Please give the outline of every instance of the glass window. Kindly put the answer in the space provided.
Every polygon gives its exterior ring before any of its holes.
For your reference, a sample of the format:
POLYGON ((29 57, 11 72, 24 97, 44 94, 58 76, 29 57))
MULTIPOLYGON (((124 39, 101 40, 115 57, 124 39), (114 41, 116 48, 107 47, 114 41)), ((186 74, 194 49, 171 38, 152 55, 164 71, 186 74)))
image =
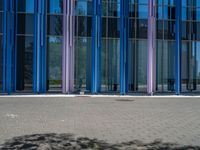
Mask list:
POLYGON ((3 31, 3 13, 0 12, 0 35, 3 31))
POLYGON ((147 6, 148 2, 147 0, 138 0, 137 3, 140 4, 146 4, 147 6))
POLYGON ((34 13, 34 0, 18 0, 18 11, 21 12, 34 13))
POLYGON ((173 21, 164 21, 164 38, 167 39, 174 39, 175 41, 175 22, 173 21))
POLYGON ((17 33, 20 34, 34 34, 34 15, 30 14, 18 14, 18 22, 17 20, 18 25, 18 29, 17 33))
POLYGON ((47 74, 47 86, 48 90, 52 90, 54 91, 61 90, 62 84, 62 38, 58 37, 48 37, 47 40, 47 67, 48 65, 47 74))
POLYGON ((92 7, 93 9, 92 5, 92 1, 83 0, 81 1, 76 1, 75 5, 76 15, 82 16, 91 15, 92 15, 92 7))
POLYGON ((21 91, 22 90, 28 90, 32 91, 33 67, 33 37, 22 36, 18 36, 17 39, 17 81, 17 90, 21 91))
POLYGON ((48 15, 47 20, 47 25, 48 23, 47 30, 47 34, 50 35, 62 35, 62 31, 63 27, 62 29, 63 23, 63 16, 61 15, 48 15))
POLYGON ((117 18, 108 18, 107 22, 108 20, 108 27, 107 25, 108 29, 107 27, 108 37, 119 38, 120 34, 120 30, 119 32, 120 26, 120 20, 117 18))
POLYGON ((141 20, 143 19, 138 19, 137 22, 137 38, 147 38, 148 24, 148 23, 146 19, 144 20, 145 19, 141 20))
POLYGON ((78 32, 78 36, 87 37, 87 36, 90 37, 92 33, 92 17, 88 17, 81 16, 77 17, 76 24, 77 22, 77 27, 76 25, 78 32))
POLYGON ((3 11, 3 0, 0 0, 0 11, 3 11))
POLYGON ((129 38, 135 38, 135 20, 133 19, 129 19, 129 38))
POLYGON ((48 13, 55 14, 59 14, 63 12, 63 0, 48 0, 48 13))
POLYGON ((76 37, 75 42, 75 71, 74 86, 75 92, 86 91, 84 92, 89 92, 91 89, 91 48, 92 44, 91 42, 91 38, 88 38, 76 37))
POLYGON ((137 16, 137 17, 141 19, 144 18, 148 18, 148 5, 138 5, 137 16))
POLYGON ((191 42, 187 41, 189 42, 182 42, 182 90, 183 92, 200 91, 200 66, 199 68, 200 60, 200 50, 199 52, 200 46, 200 42, 190 41, 191 42))
POLYGON ((156 77, 157 77, 156 87, 157 91, 162 92, 173 92, 175 89, 175 41, 168 41, 158 40, 157 43, 157 63, 157 73, 156 77))
POLYGON ((163 32, 164 24, 162 20, 157 20, 157 30, 156 35, 157 33, 157 39, 163 39, 163 32))

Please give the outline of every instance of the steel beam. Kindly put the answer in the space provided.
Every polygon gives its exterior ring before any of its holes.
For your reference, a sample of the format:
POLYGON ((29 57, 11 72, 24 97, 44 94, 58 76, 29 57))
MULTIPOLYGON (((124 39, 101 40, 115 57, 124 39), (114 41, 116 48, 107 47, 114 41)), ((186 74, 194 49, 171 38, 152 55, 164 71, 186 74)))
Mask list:
POLYGON ((147 72, 147 93, 151 95, 155 92, 156 88, 156 0, 148 0, 148 53, 147 51, 148 55, 147 72))
POLYGON ((100 60, 101 42, 101 34, 102 30, 101 25, 102 20, 101 16, 102 10, 102 1, 100 0, 93 0, 93 12, 92 29, 92 80, 91 93, 94 94, 98 94, 96 93, 100 92, 100 60))
POLYGON ((62 58, 62 92, 66 94, 66 93, 70 93, 73 92, 74 88, 73 89, 74 83, 74 0, 63 0, 63 10, 64 8, 63 17, 63 39, 62 58))

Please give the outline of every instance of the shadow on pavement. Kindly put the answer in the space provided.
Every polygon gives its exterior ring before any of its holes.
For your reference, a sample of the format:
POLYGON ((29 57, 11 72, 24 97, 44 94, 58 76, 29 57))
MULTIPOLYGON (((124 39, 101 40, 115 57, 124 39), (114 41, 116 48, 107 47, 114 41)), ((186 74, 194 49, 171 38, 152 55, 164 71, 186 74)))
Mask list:
POLYGON ((160 140, 155 140, 154 142, 150 143, 145 143, 136 140, 124 143, 110 144, 104 141, 99 140, 95 139, 91 139, 84 137, 80 137, 76 138, 73 134, 59 134, 52 133, 48 134, 40 134, 28 135, 17 137, 15 137, 11 139, 6 141, 4 144, 0 145, 0 149, 3 150, 85 150, 137 150, 200 150, 200 147, 196 146, 183 146, 173 143, 164 143, 160 140))

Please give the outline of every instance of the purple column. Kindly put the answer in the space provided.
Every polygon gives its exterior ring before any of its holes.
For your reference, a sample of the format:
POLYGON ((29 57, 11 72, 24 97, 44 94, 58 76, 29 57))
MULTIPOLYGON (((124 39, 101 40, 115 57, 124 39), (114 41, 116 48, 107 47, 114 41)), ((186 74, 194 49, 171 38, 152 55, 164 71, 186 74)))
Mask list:
POLYGON ((148 55, 147 74, 147 90, 148 94, 153 95, 154 91, 155 93, 156 81, 156 0, 148 0, 148 53, 147 51, 148 55))
POLYGON ((62 92, 64 93, 68 93, 73 92, 74 76, 74 39, 73 41, 74 35, 74 19, 73 15, 74 9, 74 0, 63 0, 64 9, 63 16, 63 40, 62 59, 62 92))

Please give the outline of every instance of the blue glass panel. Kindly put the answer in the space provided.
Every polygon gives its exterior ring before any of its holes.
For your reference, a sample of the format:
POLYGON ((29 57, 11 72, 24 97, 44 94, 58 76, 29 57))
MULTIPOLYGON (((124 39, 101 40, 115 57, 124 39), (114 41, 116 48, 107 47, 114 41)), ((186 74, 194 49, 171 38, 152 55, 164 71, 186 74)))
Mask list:
POLYGON ((148 0, 138 0, 138 4, 148 4, 148 0))
POLYGON ((200 21, 200 8, 197 8, 196 11, 196 17, 197 21, 200 21))
POLYGON ((33 14, 18 14, 18 25, 17 34, 33 34, 34 30, 34 18, 33 14))
POLYGON ((56 13, 62 13, 63 11, 63 0, 48 0, 48 13, 51 13, 56 14, 54 13, 58 14, 56 13))
POLYGON ((183 7, 182 8, 182 20, 186 20, 187 18, 187 8, 183 7))
POLYGON ((187 6, 187 2, 186 1, 188 0, 182 0, 182 6, 187 6))
POLYGON ((84 15, 92 15, 92 2, 84 1, 78 1, 75 3, 76 15, 86 16, 84 15))
POLYGON ((3 9, 3 0, 0 0, 0 11, 4 10, 3 9))
POLYGON ((138 6, 138 10, 137 14, 138 12, 138 17, 141 18, 147 18, 148 16, 148 6, 146 5, 140 5, 138 6))
POLYGON ((34 0, 18 0, 18 10, 19 12, 23 12, 34 13, 34 0))
POLYGON ((0 35, 2 33, 3 29, 3 13, 0 13, 0 35))
POLYGON ((164 5, 174 5, 174 3, 175 5, 174 0, 164 0, 164 5))

